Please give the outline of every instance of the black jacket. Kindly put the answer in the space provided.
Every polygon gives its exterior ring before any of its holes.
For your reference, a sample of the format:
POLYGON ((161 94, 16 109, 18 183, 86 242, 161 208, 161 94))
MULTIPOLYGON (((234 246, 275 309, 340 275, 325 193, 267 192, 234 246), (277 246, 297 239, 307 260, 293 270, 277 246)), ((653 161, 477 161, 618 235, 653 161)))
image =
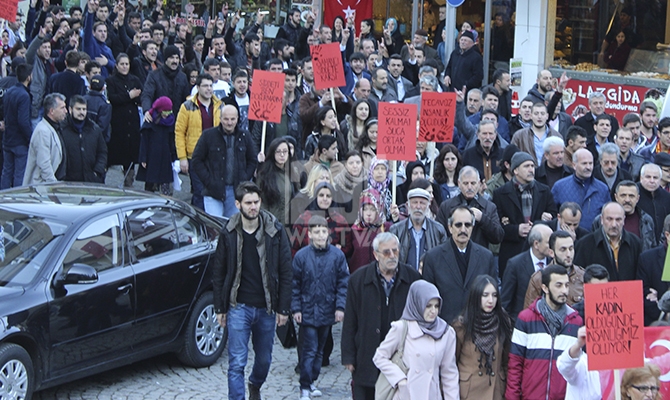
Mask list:
POLYGON ((86 84, 80 75, 66 68, 64 71, 52 75, 49 80, 49 93, 62 93, 66 98, 66 104, 69 105, 70 99, 75 95, 86 95, 86 84))
MULTIPOLYGON (((469 203, 481 211, 482 211, 482 216, 479 222, 476 223, 471 234, 471 241, 487 248, 491 244, 500 244, 504 236, 504 232, 498 214, 496 205, 482 196, 478 196, 469 203)), ((468 203, 462 194, 442 202, 436 220, 443 225, 449 236, 448 223, 448 219, 455 208, 461 206, 468 206, 468 203)))
POLYGON ((638 260, 642 250, 642 242, 637 236, 624 230, 618 253, 618 268, 617 268, 611 251, 602 229, 599 229, 586 236, 577 242, 575 246, 575 258, 573 262, 575 265, 586 266, 593 264, 599 264, 604 266, 609 272, 609 281, 635 280, 638 268, 638 260))
POLYGON ((61 125, 61 131, 64 148, 66 155, 66 170, 65 181, 85 182, 104 183, 107 161, 107 147, 102 135, 101 129, 93 122, 87 118, 81 132, 76 129, 72 123, 72 118, 68 117, 66 121, 61 125))
POLYGON ((111 133, 112 106, 107 100, 101 92, 94 91, 90 91, 84 96, 87 102, 87 118, 90 119, 100 127, 104 138, 106 142, 109 142, 111 133))
MULTIPOLYGON (((624 170, 619 167, 617 167, 616 177, 612 186, 610 189, 610 195, 613 200, 616 188, 619 183, 624 180, 632 180, 632 176, 628 171, 624 170)), ((593 177, 597 179, 606 184, 607 183, 603 174, 601 165, 599 163, 594 166, 593 173, 593 177)))
MULTIPOLYGON (((500 277, 504 276, 504 270, 509 259, 521 252, 527 239, 519 236, 518 231, 519 224, 524 223, 521 201, 521 195, 519 191, 515 186, 513 181, 509 181, 504 185, 494 191, 493 199, 498 209, 498 214, 501 220, 505 234, 501 246, 499 256, 499 261, 500 277)), ((533 221, 541 220, 542 213, 547 212, 556 218, 557 212, 557 207, 550 190, 547 186, 535 181, 533 189, 533 203, 532 212, 530 220, 533 221)))
POLYGON ((502 277, 502 290, 500 296, 500 300, 503 307, 514 321, 517 316, 523 309, 526 293, 530 279, 535 271, 532 259, 530 254, 530 250, 526 250, 521 253, 509 259, 502 277))
POLYGON ((111 135, 108 147, 109 149, 108 165, 118 165, 129 166, 131 162, 136 162, 138 158, 139 147, 140 143, 140 118, 138 110, 140 103, 140 97, 131 99, 128 92, 133 89, 142 89, 143 85, 137 77, 131 74, 123 75, 117 71, 106 79, 108 99, 112 107, 111 135))
MULTIPOLYGON (((259 241, 259 257, 263 251, 266 264, 261 263, 261 274, 266 277, 267 285, 266 289, 269 293, 271 302, 270 306, 271 311, 288 316, 290 312, 292 277, 291 254, 288 238, 282 224, 271 214, 264 210, 260 210, 259 218, 261 225, 258 235, 263 235, 263 239, 259 241)), ((231 292, 234 288, 234 284, 241 272, 241 261, 237 257, 241 250, 242 225, 240 213, 238 213, 230 218, 219 236, 212 273, 215 313, 225 313, 229 312, 231 292)))
POLYGON ((475 145, 465 150, 462 154, 462 160, 463 165, 468 165, 477 169, 481 178, 485 178, 485 171, 484 158, 490 164, 492 176, 500 171, 498 163, 502 158, 503 150, 500 146, 500 139, 498 137, 488 155, 485 154, 480 144, 479 139, 476 139, 475 145))
POLYGON ((639 207, 651 216, 654 221, 655 235, 657 240, 661 239, 663 230, 664 220, 667 215, 670 214, 670 194, 661 188, 660 187, 652 193, 647 190, 638 182, 639 195, 640 197, 637 206, 639 207))
POLYGON ((483 76, 483 63, 482 56, 479 52, 476 46, 474 46, 462 53, 460 48, 455 49, 451 55, 445 70, 445 75, 451 77, 451 88, 457 90, 461 90, 463 86, 467 86, 467 90, 481 87, 483 76))
MULTIPOLYGON (((648 294, 650 288, 657 290, 659 298, 670 288, 670 282, 661 281, 667 249, 665 245, 661 245, 642 253, 639 258, 639 265, 635 279, 643 281, 643 291, 644 295, 648 294)), ((657 303, 645 299, 644 304, 644 322, 645 326, 649 325, 654 321, 658 320, 660 313, 657 303)))
MULTIPOLYGON (((547 164, 545 159, 541 164, 535 171, 535 177, 536 181, 548 186, 551 188, 553 185, 549 186, 547 175, 547 164)), ((568 166, 563 163, 561 175, 559 179, 564 178, 573 174, 574 170, 568 166)))
POLYGON ((144 88, 140 97, 143 112, 147 112, 151 108, 154 101, 160 97, 166 96, 171 99, 173 106, 173 112, 175 116, 178 114, 180 106, 190 94, 191 89, 186 75, 181 71, 177 71, 172 79, 168 74, 172 74, 175 72, 166 72, 170 69, 164 65, 163 66, 149 73, 144 84, 144 88))
POLYGON ((226 171, 226 162, 227 148, 223 130, 220 125, 203 131, 192 154, 192 167, 204 185, 203 195, 224 201, 225 197, 225 182, 227 174, 232 174, 234 178, 233 186, 236 187, 240 182, 252 180, 257 164, 257 152, 248 132, 236 128, 234 133, 235 139, 235 152, 234 171, 226 171))
MULTIPOLYGON (((150 72, 153 70, 150 62, 141 52, 138 56, 132 59, 131 65, 131 69, 130 73, 138 77, 143 85, 144 84, 150 72)), ((157 59, 155 63, 156 63, 158 69, 162 65, 157 59)))
POLYGON ((390 328, 390 323, 401 318, 405 305, 410 286, 413 282, 421 279, 419 272, 404 264, 399 264, 394 285, 387 299, 377 271, 378 266, 376 261, 357 270, 351 275, 348 285, 345 313, 342 330, 341 349, 342 365, 354 365, 353 379, 359 386, 374 387, 379 373, 372 360, 378 346, 384 339, 390 328), (388 304, 388 309, 385 320, 382 318, 382 304, 388 304))
MULTIPOLYGON (((587 114, 579 118, 575 121, 574 125, 579 126, 586 130, 588 139, 595 137, 594 120, 595 120, 591 112, 588 112, 587 114)), ((613 116, 609 115, 609 118, 611 122, 611 132, 609 136, 609 141, 614 143, 614 139, 619 128, 618 120, 613 116)))

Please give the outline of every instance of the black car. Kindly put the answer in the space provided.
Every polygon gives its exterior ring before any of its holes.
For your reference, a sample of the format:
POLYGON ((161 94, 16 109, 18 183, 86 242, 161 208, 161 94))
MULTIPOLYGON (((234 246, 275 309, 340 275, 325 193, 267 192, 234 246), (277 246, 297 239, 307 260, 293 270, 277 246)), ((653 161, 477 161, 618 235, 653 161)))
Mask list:
POLYGON ((47 184, 0 191, 0 348, 0 398, 31 398, 32 392, 167 352, 176 352, 180 360, 189 366, 200 367, 212 365, 224 350, 227 332, 217 324, 213 306, 211 269, 218 237, 224 222, 213 218, 180 201, 149 193, 98 186, 70 184, 47 184))

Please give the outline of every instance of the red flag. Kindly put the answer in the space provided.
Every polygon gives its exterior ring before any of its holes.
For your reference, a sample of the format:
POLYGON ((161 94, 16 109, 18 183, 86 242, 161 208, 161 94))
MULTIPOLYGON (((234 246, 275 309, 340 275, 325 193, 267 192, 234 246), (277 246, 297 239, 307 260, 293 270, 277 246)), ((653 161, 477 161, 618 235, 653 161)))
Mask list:
MULTIPOLYGON (((348 17, 355 13, 355 21, 359 25, 362 20, 372 18, 373 10, 373 0, 326 0, 324 3, 324 17, 323 24, 324 24, 332 28, 335 17, 339 16, 343 17, 346 22, 348 17)), ((359 26, 356 27, 356 31, 358 34, 359 26)))

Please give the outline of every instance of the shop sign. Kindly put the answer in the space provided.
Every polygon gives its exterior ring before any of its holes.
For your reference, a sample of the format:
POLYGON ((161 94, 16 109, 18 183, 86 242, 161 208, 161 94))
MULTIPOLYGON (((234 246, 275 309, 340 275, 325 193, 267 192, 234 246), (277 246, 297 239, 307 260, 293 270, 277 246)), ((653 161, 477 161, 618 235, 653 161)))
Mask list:
POLYGON ((566 90, 563 93, 563 103, 568 114, 572 114, 573 111, 577 106, 582 105, 588 109, 588 98, 590 94, 597 91, 603 93, 606 99, 605 112, 616 117, 620 122, 625 115, 631 112, 638 112, 639 106, 644 99, 644 95, 648 89, 646 87, 627 85, 621 85, 572 79, 568 83, 566 90))

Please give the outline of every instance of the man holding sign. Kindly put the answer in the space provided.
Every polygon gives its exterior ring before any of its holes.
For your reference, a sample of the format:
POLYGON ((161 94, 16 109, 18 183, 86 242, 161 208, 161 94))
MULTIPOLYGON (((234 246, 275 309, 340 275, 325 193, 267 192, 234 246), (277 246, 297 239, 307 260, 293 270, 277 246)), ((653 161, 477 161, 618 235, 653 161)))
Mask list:
POLYGON ((577 312, 566 304, 569 290, 569 277, 566 269, 558 265, 549 265, 542 270, 542 290, 544 295, 519 314, 515 325, 509 357, 506 399, 538 399, 543 398, 557 400, 566 398, 566 381, 556 368, 556 361, 559 355, 570 347, 576 339, 578 330, 583 321, 577 312))

